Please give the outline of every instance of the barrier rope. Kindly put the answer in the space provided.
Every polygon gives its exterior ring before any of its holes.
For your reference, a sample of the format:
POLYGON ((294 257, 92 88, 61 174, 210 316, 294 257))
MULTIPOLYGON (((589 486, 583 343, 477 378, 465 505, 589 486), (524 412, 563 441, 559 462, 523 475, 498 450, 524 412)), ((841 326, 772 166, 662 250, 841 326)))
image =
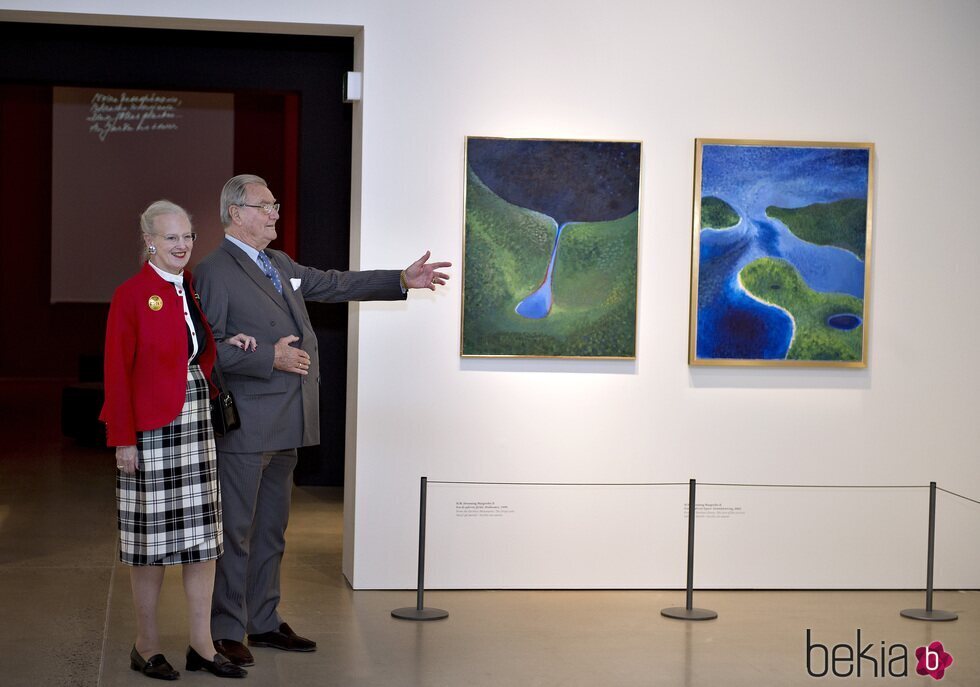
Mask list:
POLYGON ((938 490, 949 494, 956 497, 978 504, 980 504, 980 500, 977 500, 957 493, 940 487, 937 487, 938 490))
MULTIPOLYGON (((677 486, 687 486, 689 482, 517 482, 434 480, 430 479, 427 484, 497 486, 523 486, 620 487, 677 486)), ((929 485, 894 484, 890 485, 870 484, 847 484, 843 485, 811 484, 740 483, 708 482, 696 482, 700 486, 754 488, 830 489, 929 489, 929 485)), ((980 505, 980 501, 938 486, 938 490, 967 501, 980 505)))
POLYGON ((500 482, 478 481, 456 481, 434 480, 429 479, 428 484, 476 485, 501 486, 686 486, 688 482, 660 482, 638 483, 583 483, 561 482, 500 482))

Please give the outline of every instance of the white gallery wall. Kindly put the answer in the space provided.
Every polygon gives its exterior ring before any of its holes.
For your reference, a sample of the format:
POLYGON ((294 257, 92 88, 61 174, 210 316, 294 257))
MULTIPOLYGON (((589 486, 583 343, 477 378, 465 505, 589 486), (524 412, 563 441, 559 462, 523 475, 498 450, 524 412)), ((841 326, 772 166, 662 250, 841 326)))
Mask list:
MULTIPOLYGON (((292 0, 183 0, 162 4, 143 0, 35 0, 0 3, 0 9, 55 12, 47 20, 215 28, 228 18, 272 31, 355 34, 365 96, 355 108, 353 266, 403 267, 427 249, 455 263, 450 289, 412 294, 407 303, 352 305, 344 572, 355 588, 407 588, 415 584, 419 478, 436 481, 661 484, 676 486, 534 486, 430 484, 427 581, 431 587, 623 588, 684 586, 687 479, 716 484, 891 485, 895 488, 801 488, 702 486, 699 491, 697 586, 728 588, 916 588, 925 585, 927 482, 980 500, 978 394, 980 183, 980 4, 973 0, 852 0, 516 1, 292 0), (691 368, 687 365, 694 139, 698 137, 873 142, 876 146, 868 369, 691 368), (642 140, 637 360, 633 361, 460 359, 464 140, 467 135, 642 140)), ((940 492, 936 586, 980 588, 980 505, 940 492)))

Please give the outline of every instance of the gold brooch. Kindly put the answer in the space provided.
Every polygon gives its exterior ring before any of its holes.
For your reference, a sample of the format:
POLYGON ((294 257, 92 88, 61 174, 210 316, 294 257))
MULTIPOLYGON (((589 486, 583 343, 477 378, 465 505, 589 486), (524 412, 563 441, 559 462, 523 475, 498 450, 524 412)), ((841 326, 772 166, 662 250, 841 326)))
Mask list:
POLYGON ((163 302, 161 298, 156 295, 152 295, 148 300, 148 305, 151 310, 156 311, 161 310, 163 306, 163 302))

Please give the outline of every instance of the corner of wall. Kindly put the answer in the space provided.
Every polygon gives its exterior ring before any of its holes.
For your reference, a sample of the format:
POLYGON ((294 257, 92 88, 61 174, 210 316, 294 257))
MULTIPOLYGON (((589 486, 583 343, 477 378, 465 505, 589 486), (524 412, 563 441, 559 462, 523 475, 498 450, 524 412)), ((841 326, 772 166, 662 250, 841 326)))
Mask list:
MULTIPOLYGON (((342 570, 349 583, 354 586, 354 564, 356 507, 357 449, 357 423, 359 336, 359 309, 356 303, 350 303, 348 314, 348 341, 345 449, 344 506, 342 561, 342 570)), ((354 102, 352 116, 350 255, 350 267, 355 270, 360 268, 362 188, 363 123, 362 102, 354 102)), ((364 31, 362 27, 354 36, 354 69, 363 73, 364 55, 364 31)))

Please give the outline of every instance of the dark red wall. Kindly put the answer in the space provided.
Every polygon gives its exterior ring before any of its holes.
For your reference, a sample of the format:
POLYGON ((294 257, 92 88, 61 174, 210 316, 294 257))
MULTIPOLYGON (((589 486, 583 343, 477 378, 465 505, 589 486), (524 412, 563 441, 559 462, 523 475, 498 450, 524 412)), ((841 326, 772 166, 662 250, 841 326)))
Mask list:
MULTIPOLYGON (((0 236, 0 278, 2 285, 0 305, 4 314, 4 335, 0 337, 0 377, 73 377, 77 374, 79 353, 100 352, 104 336, 93 323, 104 322, 108 306, 50 305, 50 282, 51 90, 48 86, 0 86, 0 205, 6 217, 0 236)), ((79 265, 80 279, 87 266, 79 265)))

